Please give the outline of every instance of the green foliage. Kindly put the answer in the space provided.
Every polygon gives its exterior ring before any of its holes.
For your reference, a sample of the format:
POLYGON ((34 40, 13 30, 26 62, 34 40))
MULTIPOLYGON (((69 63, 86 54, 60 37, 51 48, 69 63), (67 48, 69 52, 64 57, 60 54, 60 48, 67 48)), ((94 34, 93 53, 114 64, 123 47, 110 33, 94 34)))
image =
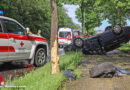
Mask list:
POLYGON ((88 35, 91 36, 96 34, 96 30, 95 32, 94 28, 90 28, 87 32, 88 35))
MULTIPOLYGON (((5 16, 16 19, 18 21, 26 27, 29 27, 33 33, 37 34, 37 30, 40 29, 42 30, 42 36, 43 36, 49 40, 50 39, 50 35, 51 19, 51 13, 50 0, 0 0, 0 9, 3 10, 4 10, 4 16, 5 16)), ((72 19, 66 14, 66 10, 61 6, 58 6, 59 22, 59 27, 68 27, 73 28, 77 27, 72 21, 72 19)))
POLYGON ((115 25, 116 24, 125 25, 126 23, 126 19, 130 19, 129 16, 130 18, 130 10, 129 6, 130 0, 108 0, 110 1, 106 0, 104 1, 100 0, 100 7, 102 7, 102 13, 104 18, 106 19, 107 18, 110 24, 115 25))
POLYGON ((66 56, 62 56, 60 57, 60 68, 61 70, 65 70, 65 69, 75 69, 78 65, 80 61, 83 58, 83 54, 81 52, 77 52, 75 53, 75 52, 69 52, 66 54, 66 56), (67 56, 67 57, 66 57, 67 56))
MULTIPOLYGON (((63 80, 65 80, 65 77, 63 75, 64 70, 71 66, 72 64, 74 68, 73 67, 74 71, 74 74, 77 74, 78 78, 80 77, 81 73, 82 72, 78 69, 76 69, 77 65, 78 65, 80 60, 82 60, 83 56, 83 55, 80 51, 78 52, 71 52, 67 54, 64 56, 60 57, 60 65, 61 73, 54 75, 51 74, 51 63, 49 62, 45 65, 43 67, 39 68, 38 69, 27 74, 26 75, 19 78, 13 81, 12 85, 19 86, 26 86, 26 89, 24 90, 57 90, 58 87, 62 85, 63 80)), ((6 90, 5 88, 4 90, 6 90)), ((17 90, 16 88, 15 90, 17 90)))
POLYGON ((73 0, 63 0, 65 1, 62 0, 58 0, 60 1, 64 1, 62 2, 69 4, 73 4, 81 6, 77 9, 76 14, 77 16, 76 17, 78 18, 79 22, 82 22, 83 24, 82 18, 83 20, 82 14, 83 14, 81 10, 82 8, 85 9, 85 21, 84 19, 85 25, 85 29, 87 29, 83 32, 87 32, 90 36, 94 34, 95 34, 94 28, 101 25, 102 18, 100 16, 101 12, 100 14, 101 11, 98 6, 100 3, 100 1, 96 0, 92 1, 94 0, 75 0, 77 1, 73 0))
MULTIPOLYGON (((88 35, 90 36, 94 34, 95 34, 94 28, 101 25, 102 18, 100 16, 100 9, 96 6, 96 2, 95 2, 91 0, 87 0, 86 3, 85 1, 83 5, 85 5, 81 7, 84 7, 85 11, 85 26, 86 30, 85 33, 87 30, 88 35)), ((81 8, 78 8, 76 12, 77 17, 80 22, 82 21, 82 17, 81 8)))
POLYGON ((123 46, 119 48, 119 50, 130 53, 130 44, 127 44, 123 45, 123 46))
POLYGON ((0 3, 0 9, 4 10, 5 14, 3 15, 5 16, 16 19, 18 21, 26 27, 29 27, 30 28, 32 32, 36 34, 38 29, 42 29, 43 31, 43 36, 47 38, 48 40, 49 38, 50 29, 51 17, 51 10, 49 2, 49 0, 42 0, 44 1, 38 0, 1 0, 0 3))
POLYGON ((77 78, 80 78, 82 73, 83 72, 79 69, 75 69, 72 73, 72 74, 77 75, 77 78))
MULTIPOLYGON (((130 21, 130 0, 75 0, 77 1, 73 0, 59 0, 59 2, 61 1, 68 4, 72 4, 79 5, 80 7, 76 12, 78 20, 79 20, 81 23, 83 18, 82 16, 83 12, 82 14, 81 7, 85 9, 85 25, 86 31, 87 31, 94 29, 96 27, 101 25, 101 21, 107 19, 108 19, 108 22, 112 25, 118 24, 122 25, 126 25, 126 20, 129 19, 130 21)), ((91 35, 93 34, 88 33, 91 35)))

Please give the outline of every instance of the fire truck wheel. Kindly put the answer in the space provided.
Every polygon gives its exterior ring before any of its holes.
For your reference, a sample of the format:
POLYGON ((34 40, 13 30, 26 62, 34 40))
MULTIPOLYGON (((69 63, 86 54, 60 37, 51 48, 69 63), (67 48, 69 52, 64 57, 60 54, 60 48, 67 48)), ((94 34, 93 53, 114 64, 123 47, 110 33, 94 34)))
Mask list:
POLYGON ((38 48, 36 52, 35 57, 34 65, 38 67, 43 66, 46 62, 46 57, 47 59, 46 53, 44 49, 45 48, 38 48))

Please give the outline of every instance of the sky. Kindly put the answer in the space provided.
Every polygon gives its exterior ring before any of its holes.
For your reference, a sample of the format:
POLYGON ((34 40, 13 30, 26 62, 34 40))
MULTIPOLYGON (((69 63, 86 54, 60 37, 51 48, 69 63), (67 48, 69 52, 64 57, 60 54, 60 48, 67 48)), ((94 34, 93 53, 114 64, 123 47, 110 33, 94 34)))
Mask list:
MULTIPOLYGON (((66 14, 67 13, 69 17, 71 17, 73 21, 75 24, 79 24, 81 27, 81 23, 77 21, 79 20, 75 18, 77 17, 76 16, 75 12, 78 7, 79 9, 79 6, 77 5, 63 5, 63 7, 67 10, 66 14)), ((104 30, 106 26, 107 26, 111 25, 107 22, 107 18, 106 20, 102 21, 102 25, 98 27, 95 28, 95 30, 104 30)), ((127 20, 127 25, 130 25, 130 20, 127 20)))
POLYGON ((74 23, 81 25, 80 21, 79 23, 78 20, 77 18, 76 20, 76 16, 75 12, 78 7, 79 9, 79 6, 77 5, 63 5, 63 6, 67 11, 68 16, 71 17, 74 23))

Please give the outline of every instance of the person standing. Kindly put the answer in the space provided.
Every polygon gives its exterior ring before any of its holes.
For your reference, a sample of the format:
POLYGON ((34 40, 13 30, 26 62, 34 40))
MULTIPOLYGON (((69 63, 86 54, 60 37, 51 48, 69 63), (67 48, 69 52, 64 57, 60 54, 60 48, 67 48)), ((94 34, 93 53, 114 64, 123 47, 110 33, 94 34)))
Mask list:
POLYGON ((39 29, 37 35, 41 37, 42 37, 41 33, 43 32, 39 29))

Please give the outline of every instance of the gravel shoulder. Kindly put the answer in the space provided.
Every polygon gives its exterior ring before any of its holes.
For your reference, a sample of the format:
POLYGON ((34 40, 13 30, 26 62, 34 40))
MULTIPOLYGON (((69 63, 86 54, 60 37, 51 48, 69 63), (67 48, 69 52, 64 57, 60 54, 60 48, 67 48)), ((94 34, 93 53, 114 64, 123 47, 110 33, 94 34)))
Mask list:
POLYGON ((67 81, 65 85, 65 89, 68 90, 130 90, 130 75, 128 76, 129 75, 124 75, 120 77, 108 78, 90 78, 89 75, 89 69, 95 65, 103 62, 110 61, 108 62, 113 62, 115 66, 120 66, 121 68, 126 70, 130 72, 130 54, 122 53, 113 53, 115 54, 101 55, 86 55, 85 60, 82 61, 80 67, 79 65, 79 69, 83 70, 82 71, 82 74, 80 79, 73 81, 67 81), (85 65, 86 63, 86 67, 85 65))

